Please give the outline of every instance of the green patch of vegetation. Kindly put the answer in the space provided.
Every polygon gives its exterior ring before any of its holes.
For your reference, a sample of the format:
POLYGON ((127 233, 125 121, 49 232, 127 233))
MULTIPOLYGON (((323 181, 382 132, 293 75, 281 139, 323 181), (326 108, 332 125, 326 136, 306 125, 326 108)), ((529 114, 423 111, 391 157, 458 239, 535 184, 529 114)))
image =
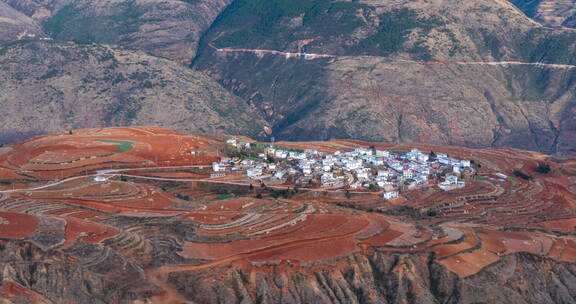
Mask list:
POLYGON ((59 71, 55 69, 50 69, 50 70, 46 72, 46 73, 39 77, 38 76, 38 80, 44 80, 56 77, 58 75, 59 71))
POLYGON ((133 147, 134 143, 129 141, 114 140, 108 139, 96 139, 96 141, 110 143, 114 143, 118 144, 118 150, 114 152, 119 153, 120 153, 128 151, 132 149, 133 149, 133 147))
POLYGON ((513 173, 514 175, 525 180, 532 180, 533 178, 533 177, 521 171, 517 170, 513 171, 513 173))
POLYGON ((499 39, 496 35, 485 30, 481 30, 481 34, 483 38, 484 44, 494 58, 498 60, 502 58, 502 54, 500 50, 502 46, 502 44, 499 39))
POLYGON ((220 46, 224 46, 229 47, 245 45, 251 45, 265 39, 262 35, 256 32, 246 29, 241 29, 243 30, 236 31, 225 35, 216 40, 216 44, 220 46))
POLYGON ((108 52, 108 53, 105 54, 101 56, 100 55, 99 62, 106 62, 111 60, 115 60, 115 58, 113 54, 108 52))
POLYGON ((49 32, 54 36, 58 36, 64 31, 66 27, 65 27, 67 22, 74 19, 77 15, 81 13, 81 10, 79 9, 72 3, 65 6, 56 14, 45 23, 45 29, 49 32))
POLYGON ((528 17, 532 18, 537 15, 539 5, 543 1, 541 0, 513 0, 509 1, 511 2, 515 5, 527 15, 528 17))
POLYGON ((544 174, 551 172, 551 167, 547 164, 543 163, 539 163, 537 168, 537 172, 544 174))
POLYGON ((178 193, 176 193, 176 197, 182 200, 189 201, 190 201, 190 197, 189 196, 178 193))
POLYGON ((229 199, 233 197, 233 195, 229 194, 221 194, 223 195, 219 195, 218 198, 217 196, 215 200, 224 200, 229 199))
POLYGON ((429 61, 432 59, 432 55, 428 47, 424 45, 424 41, 417 41, 412 48, 408 49, 408 52, 413 55, 414 58, 420 60, 425 61, 429 61))
MULTIPOLYGON (((418 29, 421 36, 426 36, 434 28, 445 24, 438 19, 431 17, 429 18, 419 17, 416 11, 406 8, 392 10, 380 15, 380 25, 377 33, 363 40, 357 45, 353 47, 352 51, 359 54, 371 54, 383 56, 387 56, 404 49, 404 44, 408 36, 412 30, 418 29)), ((421 43, 412 51, 424 55, 429 53, 429 51, 424 51, 425 46, 421 43)))
POLYGON ((193 4, 191 5, 196 4, 198 3, 198 0, 179 0, 181 1, 188 4, 193 4))
POLYGON ((87 3, 83 1, 74 1, 63 8, 45 23, 45 29, 55 37, 62 40, 73 40, 79 43, 113 43, 120 39, 120 36, 138 31, 140 25, 147 21, 142 18, 143 13, 139 10, 134 1, 126 1, 119 4, 114 7, 114 11, 107 15, 98 15, 90 9, 87 3))
POLYGON ((296 29, 281 24, 284 19, 303 16, 302 25, 315 31, 329 36, 334 35, 349 34, 365 23, 358 17, 359 11, 368 6, 355 2, 348 2, 329 0, 293 0, 289 1, 281 0, 238 0, 228 7, 214 24, 230 29, 238 29, 234 32, 224 35, 214 42, 220 47, 260 44, 274 36, 292 37, 296 29))
POLYGON ((523 37, 519 37, 517 41, 516 49, 526 62, 536 62, 562 64, 576 64, 576 53, 573 51, 576 46, 576 33, 568 31, 559 33, 545 28, 536 28, 527 32, 527 34, 523 37))

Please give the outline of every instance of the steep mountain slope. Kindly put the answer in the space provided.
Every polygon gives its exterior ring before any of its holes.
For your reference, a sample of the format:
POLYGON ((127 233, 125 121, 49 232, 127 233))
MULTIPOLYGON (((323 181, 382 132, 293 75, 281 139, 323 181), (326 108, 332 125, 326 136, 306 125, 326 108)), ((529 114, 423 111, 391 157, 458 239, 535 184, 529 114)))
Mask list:
POLYGON ((23 38, 28 35, 38 35, 42 33, 41 27, 37 25, 35 21, 4 3, 0 2, 0 44, 15 41, 23 38))
POLYGON ((193 1, 175 0, 124 0, 102 1, 78 0, 3 0, 7 3, 27 14, 41 23, 49 34, 55 39, 65 41, 72 40, 82 42, 93 42, 119 45, 145 51, 154 55, 169 58, 186 64, 195 56, 200 36, 204 30, 208 28, 215 18, 232 0, 197 0, 193 1))
POLYGON ((2 138, 7 140, 14 136, 36 133, 56 132, 68 128, 96 127, 107 125, 131 125, 152 124, 171 127, 178 130, 200 132, 225 132, 239 134, 262 134, 265 123, 258 113, 243 101, 230 93, 208 77, 171 61, 146 55, 141 52, 134 52, 105 46, 28 42, 0 48, 0 102, 3 106, 0 110, 3 119, 2 138))
POLYGON ((516 6, 526 13, 527 16, 536 20, 547 26, 560 27, 560 26, 576 28, 576 0, 511 0, 516 6))
POLYGON ((275 1, 244 0, 234 2, 219 18, 205 37, 200 53, 192 66, 208 73, 237 94, 260 107, 274 127, 274 135, 278 138, 293 139, 321 139, 344 137, 394 141, 414 141, 473 146, 509 146, 551 152, 568 152, 576 148, 572 120, 575 98, 576 72, 575 66, 576 31, 547 29, 529 19, 510 3, 496 0, 468 1, 447 0, 425 1, 368 1, 348 2, 324 0, 306 1, 275 1), (266 52, 261 50, 275 50, 280 52, 266 52))

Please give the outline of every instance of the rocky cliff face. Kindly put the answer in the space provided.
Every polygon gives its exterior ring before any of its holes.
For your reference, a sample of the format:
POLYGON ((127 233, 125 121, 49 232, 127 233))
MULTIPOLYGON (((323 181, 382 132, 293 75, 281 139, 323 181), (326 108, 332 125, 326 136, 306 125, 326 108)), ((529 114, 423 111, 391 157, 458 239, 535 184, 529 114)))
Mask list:
POLYGON ((257 105, 274 126, 274 135, 278 138, 303 140, 345 137, 392 141, 409 141, 478 146, 509 146, 549 152, 571 152, 574 131, 567 115, 574 106, 575 57, 573 51, 576 41, 576 34, 571 31, 546 29, 526 17, 510 3, 490 0, 462 4, 454 1, 413 1, 341 3, 321 1, 305 4, 286 5, 278 3, 266 6, 255 0, 240 2, 226 10, 205 39, 207 43, 194 63, 194 67, 210 74, 228 88, 257 105), (276 50, 281 52, 264 52, 258 50, 276 50), (253 11, 252 7, 261 7, 261 11, 253 11))
POLYGON ((0 90, 1 114, 3 118, 2 139, 7 140, 29 134, 61 131, 68 128, 97 127, 111 125, 131 125, 154 124, 168 126, 185 131, 195 131, 204 133, 225 132, 240 134, 262 134, 265 122, 253 108, 206 76, 170 61, 146 55, 142 52, 128 51, 106 46, 29 42, 13 45, 0 50, 0 90))
POLYGON ((221 269, 222 274, 215 276, 209 272, 184 274, 172 277, 172 282, 191 299, 198 303, 210 302, 217 303, 429 303, 572 303, 576 300, 576 294, 573 290, 574 284, 574 266, 554 262, 531 255, 521 254, 506 257, 500 262, 487 268, 482 272, 474 276, 462 279, 447 271, 442 267, 429 262, 431 257, 425 255, 415 256, 376 253, 372 255, 357 254, 335 261, 332 266, 322 265, 311 267, 301 267, 287 263, 276 266, 246 267, 239 265, 221 269))
MULTIPOLYGON (((528 254, 517 254, 508 256, 474 276, 461 278, 432 262, 432 256, 373 253, 358 253, 329 262, 308 266, 299 266, 297 262, 283 262, 277 265, 252 266, 247 264, 235 264, 205 271, 184 272, 171 275, 169 280, 190 303, 427 303, 536 303, 543 304, 574 303, 576 296, 574 283, 576 269, 573 264, 565 264, 528 254)), ((140 303, 160 290, 146 279, 140 265, 125 257, 109 252, 97 261, 76 261, 69 255, 45 251, 32 244, 20 242, 0 246, 1 267, 0 282, 13 282, 19 286, 43 295, 44 303, 61 303, 72 299, 84 303, 140 303), (117 268, 118 263, 123 263, 123 268, 117 268)), ((95 257, 99 249, 77 246, 68 252, 77 256, 82 250, 95 257)))

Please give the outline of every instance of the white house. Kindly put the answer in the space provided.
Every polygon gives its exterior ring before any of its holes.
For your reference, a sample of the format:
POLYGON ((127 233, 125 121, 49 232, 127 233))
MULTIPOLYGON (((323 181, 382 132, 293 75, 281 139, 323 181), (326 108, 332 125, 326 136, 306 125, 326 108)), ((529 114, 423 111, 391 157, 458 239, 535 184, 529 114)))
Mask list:
POLYGON ((225 166, 222 165, 216 162, 213 162, 212 164, 212 168, 214 172, 223 171, 225 171, 225 166))
POLYGON ((353 151, 357 154, 364 155, 372 155, 372 150, 363 148, 358 148, 353 151))
POLYGON ((321 177, 321 184, 324 186, 329 186, 334 184, 335 183, 335 179, 333 173, 329 172, 325 172, 321 177))
POLYGON ((237 140, 235 139, 228 139, 226 142, 226 143, 231 145, 235 147, 237 146, 237 140))
POLYGON ((253 168, 248 168, 247 172, 247 176, 251 178, 254 178, 262 175, 262 168, 256 167, 251 167, 253 168))
POLYGON ((279 170, 281 171, 276 171, 274 175, 274 177, 278 179, 282 179, 284 177, 285 173, 285 171, 279 170))
POLYGON ((496 173, 495 175, 503 179, 507 179, 508 176, 504 174, 500 173, 496 173))
POLYGON ((362 165, 362 161, 360 160, 351 160, 353 161, 348 161, 346 164, 346 168, 350 170, 355 170, 361 167, 362 165))
POLYGON ((368 180, 369 178, 369 169, 367 170, 364 168, 361 169, 356 171, 356 175, 357 179, 362 180, 368 180))
POLYGON ((350 188, 355 189, 357 189, 363 186, 362 185, 360 182, 355 182, 351 184, 350 183, 350 188))
POLYGON ((403 176, 404 178, 409 179, 413 177, 414 173, 413 169, 409 167, 404 167, 403 172, 403 176))
POLYGON ((445 179, 444 185, 445 184, 457 184, 458 180, 458 177, 456 176, 447 176, 445 179))
POLYGON ((388 200, 395 199, 399 197, 399 195, 397 191, 387 191, 383 193, 383 198, 388 200))
POLYGON ((380 177, 384 177, 386 178, 392 175, 390 171, 386 170, 378 170, 377 176, 380 177))
POLYGON ((106 182, 108 179, 106 177, 99 175, 97 175, 94 179, 94 181, 99 182, 106 182))
POLYGON ((429 160, 429 156, 428 154, 420 153, 417 158, 419 162, 420 161, 423 162, 427 162, 429 160))
POLYGON ((283 159, 287 158, 288 154, 287 151, 280 150, 276 150, 274 155, 276 158, 283 159))
POLYGON ((438 187, 445 191, 447 191, 465 187, 465 182, 463 181, 458 181, 458 178, 455 176, 446 176, 445 181, 439 184, 438 183, 438 187))

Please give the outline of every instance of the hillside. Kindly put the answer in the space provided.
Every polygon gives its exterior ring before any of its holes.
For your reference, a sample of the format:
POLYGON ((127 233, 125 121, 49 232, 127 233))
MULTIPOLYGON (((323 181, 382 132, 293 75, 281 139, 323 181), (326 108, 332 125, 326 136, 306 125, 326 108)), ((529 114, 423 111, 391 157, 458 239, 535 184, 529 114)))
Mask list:
POLYGON ((28 35, 38 35, 42 34, 42 29, 35 21, 4 3, 0 2, 0 44, 19 40, 28 35))
POLYGON ((477 175, 465 177, 466 187, 445 192, 435 186, 403 190, 401 199, 383 200, 381 190, 335 189, 311 186, 296 188, 287 180, 278 183, 262 175, 265 185, 246 177, 246 170, 225 170, 223 176, 213 177, 212 163, 218 161, 228 135, 201 136, 189 135, 155 127, 125 127, 76 130, 32 138, 0 148, 0 297, 12 303, 225 303, 523 303, 546 304, 575 302, 576 240, 573 236, 576 200, 576 160, 557 161, 544 154, 510 149, 475 149, 446 146, 363 142, 355 140, 278 143, 277 149, 314 149, 319 153, 351 150, 373 146, 400 154, 415 148, 473 161, 477 175), (539 163, 550 167, 547 173, 538 172, 539 163), (514 175, 519 169, 531 178, 514 175))
POLYGON ((573 117, 576 68, 575 63, 576 31, 545 28, 528 18, 509 2, 491 0, 465 2, 453 0, 433 1, 371 1, 343 2, 326 0, 285 2, 275 1, 244 0, 236 2, 225 11, 206 35, 199 55, 192 66, 207 73, 237 94, 258 106, 273 126, 275 138, 302 140, 338 138, 359 138, 373 140, 406 141, 473 146, 509 146, 554 153, 568 153, 575 148, 573 117))
MULTIPOLYGON (((174 61, 211 77, 258 112, 254 124, 271 126, 269 134, 278 139, 311 140, 338 138, 435 143, 476 147, 500 146, 521 148, 569 156, 576 149, 574 113, 576 31, 567 28, 571 19, 571 1, 515 1, 487 0, 465 2, 458 0, 409 1, 405 0, 384 1, 376 0, 347 1, 327 0, 287 1, 240 0, 196 1, 124 0, 99 1, 77 0, 1 0, 5 14, 18 14, 21 23, 36 25, 39 31, 61 43, 67 42, 109 44, 174 61), (535 11, 550 17, 539 18, 535 11)), ((6 27, 8 38, 22 32, 22 26, 6 27)), ((171 116, 161 108, 156 115, 171 116)), ((165 120, 154 123, 166 125, 165 120)))
POLYGON ((201 33, 208 28, 216 17, 233 0, 123 0, 101 1, 79 0, 2 0, 30 16, 38 22, 52 38, 61 41, 91 42, 107 44, 114 44, 145 51, 154 55, 171 59, 186 64, 195 56, 201 33))
POLYGON ((99 45, 80 45, 71 43, 63 44, 48 42, 24 41, 16 44, 0 48, 0 101, 3 106, 0 110, 0 114, 3 118, 3 126, 0 131, 2 142, 32 134, 63 131, 61 130, 90 127, 154 124, 189 132, 212 133, 225 132, 233 134, 251 134, 256 137, 264 135, 265 121, 259 117, 258 112, 242 100, 231 94, 210 78, 171 61, 150 56, 140 52, 99 45))
POLYGON ((529 17, 534 19, 544 25, 554 27, 567 27, 576 28, 576 1, 572 0, 558 0, 554 1, 546 0, 512 0, 511 2, 515 4, 519 8, 529 17))

